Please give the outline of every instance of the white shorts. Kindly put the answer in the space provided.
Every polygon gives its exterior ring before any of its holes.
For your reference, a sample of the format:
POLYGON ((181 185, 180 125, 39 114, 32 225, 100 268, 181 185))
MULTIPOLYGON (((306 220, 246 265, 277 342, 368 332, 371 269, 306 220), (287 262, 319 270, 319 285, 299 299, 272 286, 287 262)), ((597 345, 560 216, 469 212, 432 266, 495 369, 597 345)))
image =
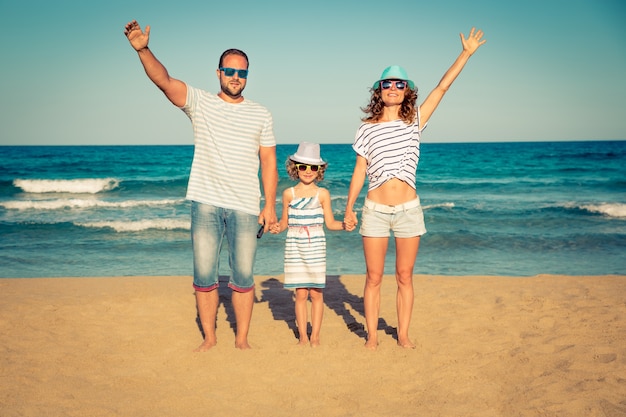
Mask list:
POLYGON ((421 205, 419 197, 415 199, 403 204, 393 206, 376 203, 366 198, 362 211, 360 233, 363 237, 389 237, 392 230, 396 238, 408 238, 420 236, 426 233, 423 211, 421 205))

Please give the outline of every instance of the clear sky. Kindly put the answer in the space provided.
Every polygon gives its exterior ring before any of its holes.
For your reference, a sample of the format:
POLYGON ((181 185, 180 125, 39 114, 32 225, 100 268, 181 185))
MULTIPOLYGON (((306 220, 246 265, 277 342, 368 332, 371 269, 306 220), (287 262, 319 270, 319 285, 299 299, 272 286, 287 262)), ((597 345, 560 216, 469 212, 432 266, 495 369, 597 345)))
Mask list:
POLYGON ((136 55, 123 34, 123 26, 132 19, 151 26, 150 48, 174 76, 192 85, 217 93, 218 83, 214 73, 221 51, 233 47, 243 49, 250 57, 250 75, 244 95, 268 107, 273 113, 277 143, 288 144, 309 141, 324 143, 351 143, 369 96, 369 88, 388 64, 403 65, 420 90, 419 103, 428 94, 461 51, 460 32, 467 34, 473 25, 484 30, 487 41, 473 56, 429 122, 423 142, 449 142, 626 139, 626 4, 621 0, 505 0, 445 1, 398 0, 393 2, 363 0, 269 1, 250 0, 178 1, 26 1, 0 0, 0 106, 0 145, 193 144, 191 126, 183 112, 174 107, 146 77, 136 55))

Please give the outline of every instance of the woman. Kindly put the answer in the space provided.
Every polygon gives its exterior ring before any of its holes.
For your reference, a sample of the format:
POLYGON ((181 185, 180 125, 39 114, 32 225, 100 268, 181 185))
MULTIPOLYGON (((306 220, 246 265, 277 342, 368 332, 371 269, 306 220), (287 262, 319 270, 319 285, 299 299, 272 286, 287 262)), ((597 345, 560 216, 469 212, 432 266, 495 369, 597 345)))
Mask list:
POLYGON ((487 40, 481 40, 483 32, 472 28, 467 38, 460 34, 463 50, 435 88, 420 106, 416 108, 417 90, 404 69, 398 66, 391 66, 385 69, 380 78, 373 84, 370 104, 362 110, 367 114, 357 132, 353 148, 357 154, 356 161, 349 190, 344 222, 347 230, 354 230, 358 221, 353 207, 367 177, 369 182, 367 195, 363 207, 360 232, 362 238, 367 271, 364 292, 364 307, 368 337, 365 346, 373 350, 377 348, 378 342, 377 331, 380 307, 380 291, 390 230, 394 233, 396 248, 397 314, 398 318, 397 339, 398 345, 405 348, 416 348, 408 335, 413 306, 413 269, 419 246, 420 236, 426 233, 423 214, 415 184, 417 163, 419 159, 419 142, 421 133, 446 92, 460 73, 470 57, 487 40))

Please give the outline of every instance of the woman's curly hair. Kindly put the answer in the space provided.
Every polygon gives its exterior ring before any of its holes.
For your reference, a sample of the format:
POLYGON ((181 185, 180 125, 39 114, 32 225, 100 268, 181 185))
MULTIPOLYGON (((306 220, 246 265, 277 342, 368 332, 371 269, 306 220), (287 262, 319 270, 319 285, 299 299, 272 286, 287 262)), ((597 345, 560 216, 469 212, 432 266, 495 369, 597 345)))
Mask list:
MULTIPOLYGON (((370 89, 371 93, 372 93, 370 103, 365 107, 360 109, 367 114, 362 119, 363 122, 376 123, 381 119, 385 105, 382 99, 382 94, 380 86, 376 89, 370 89)), ((416 104, 418 96, 418 88, 412 89, 407 85, 405 91, 404 99, 401 105, 399 116, 405 123, 409 124, 415 121, 417 110, 416 104)))
MULTIPOLYGON (((297 181, 299 180, 298 169, 295 165, 299 163, 292 160, 288 158, 285 163, 286 170, 289 177, 293 180, 297 181)), ((328 165, 324 164, 319 166, 319 170, 317 172, 317 176, 314 181, 316 183, 322 181, 324 178, 324 173, 328 165)))

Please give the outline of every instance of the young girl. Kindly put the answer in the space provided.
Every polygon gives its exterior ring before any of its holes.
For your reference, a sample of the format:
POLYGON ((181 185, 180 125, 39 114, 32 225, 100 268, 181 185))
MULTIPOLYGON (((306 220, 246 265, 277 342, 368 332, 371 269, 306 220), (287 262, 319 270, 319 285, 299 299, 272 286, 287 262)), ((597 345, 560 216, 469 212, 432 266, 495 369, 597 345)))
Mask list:
POLYGON ((323 179, 327 163, 320 158, 320 145, 302 141, 295 154, 289 157, 286 163, 287 172, 290 178, 299 181, 297 185, 283 191, 283 211, 281 220, 270 229, 271 233, 276 234, 288 229, 286 240, 284 259, 284 288, 295 288, 295 309, 296 321, 299 332, 299 345, 309 344, 314 347, 319 345, 321 323, 323 316, 323 289, 326 283, 326 241, 323 227, 324 223, 329 230, 343 230, 343 223, 335 219, 332 212, 330 192, 316 184, 323 179), (307 333, 307 301, 310 295, 311 301, 311 321, 312 331, 310 340, 307 333))

